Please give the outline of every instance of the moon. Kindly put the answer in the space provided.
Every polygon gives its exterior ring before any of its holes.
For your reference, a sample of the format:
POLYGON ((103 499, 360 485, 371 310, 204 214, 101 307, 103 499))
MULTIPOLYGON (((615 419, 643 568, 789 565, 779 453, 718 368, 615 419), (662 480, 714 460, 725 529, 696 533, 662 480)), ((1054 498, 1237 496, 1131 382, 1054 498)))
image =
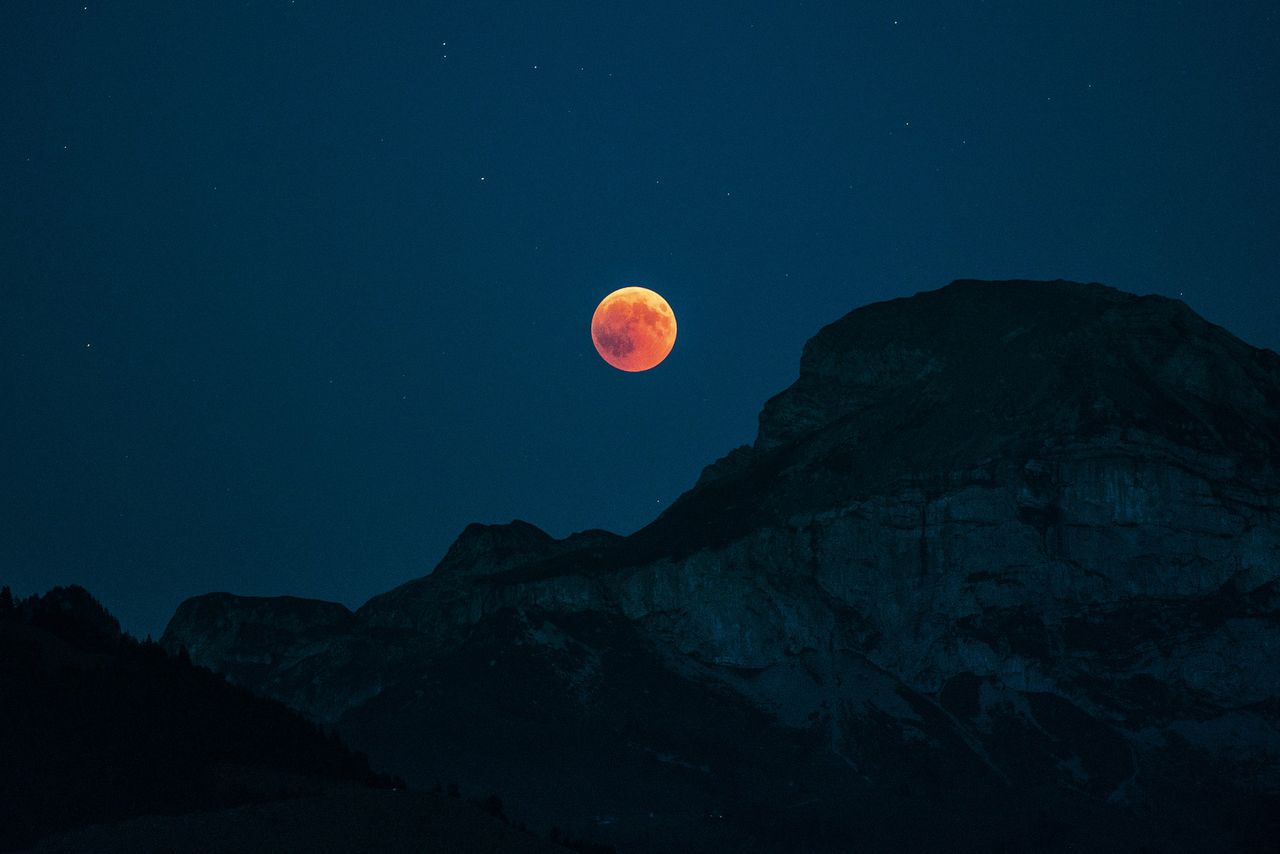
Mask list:
POLYGON ((667 301, 658 293, 643 287, 632 286, 622 288, 609 294, 599 303, 592 317, 591 334, 596 350, 605 361, 617 369, 628 372, 641 372, 651 369, 663 361, 673 348, 677 332, 675 315, 667 301))

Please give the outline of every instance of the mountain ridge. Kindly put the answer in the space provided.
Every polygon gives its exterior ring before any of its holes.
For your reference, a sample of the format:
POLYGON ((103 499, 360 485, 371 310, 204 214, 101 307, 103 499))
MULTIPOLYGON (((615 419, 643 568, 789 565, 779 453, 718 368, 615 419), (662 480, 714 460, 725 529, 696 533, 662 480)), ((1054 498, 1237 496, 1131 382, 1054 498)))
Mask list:
MULTIPOLYGON (((897 813, 924 808, 917 794, 888 794, 933 779, 973 780, 1033 813, 1016 790, 1039 791, 1057 814, 1109 832, 1144 809, 1172 826, 1192 794, 1180 777, 1191 767, 1249 803, 1275 798, 1280 728, 1280 592, 1280 356, 1245 344, 1173 299, 1134 296, 1096 283, 961 280, 941 289, 856 309, 818 332, 804 347, 798 380, 763 405, 757 439, 704 468, 695 485, 648 525, 627 537, 592 531, 557 540, 526 523, 467 527, 433 573, 368 600, 339 631, 318 624, 290 633, 265 604, 220 598, 216 616, 199 618, 200 597, 181 605, 161 641, 251 687, 332 722, 375 757, 392 755, 401 726, 452 727, 448 709, 504 728, 531 714, 530 739, 556 739, 568 719, 603 751, 617 722, 661 695, 735 719, 743 745, 767 738, 801 751, 795 765, 829 788, 897 813)), ((813 833, 812 850, 835 850, 876 819, 812 811, 801 829, 782 811, 787 763, 775 756, 698 747, 656 720, 632 722, 620 762, 635 780, 611 801, 626 818, 593 827, 584 805, 600 798, 598 768, 566 746, 577 773, 562 780, 582 808, 557 807, 540 799, 531 746, 493 755, 479 730, 457 732, 463 747, 423 745, 409 764, 385 766, 406 776, 479 765, 468 773, 521 794, 530 818, 608 831, 621 850, 650 850, 658 833, 699 846, 778 844, 779 834, 813 833), (729 790, 759 802, 755 814, 711 826, 640 806, 666 803, 662 786, 689 786, 685 799, 718 814, 729 790)), ((1185 835, 1202 847, 1225 806, 1201 790, 1205 806, 1182 817, 1206 823, 1185 835)), ((1038 833, 1030 818, 1015 827, 982 830, 973 845, 1038 833)), ((938 825, 968 832, 979 819, 956 814, 938 825)), ((701 717, 665 706, 666 712, 698 729, 701 717)))

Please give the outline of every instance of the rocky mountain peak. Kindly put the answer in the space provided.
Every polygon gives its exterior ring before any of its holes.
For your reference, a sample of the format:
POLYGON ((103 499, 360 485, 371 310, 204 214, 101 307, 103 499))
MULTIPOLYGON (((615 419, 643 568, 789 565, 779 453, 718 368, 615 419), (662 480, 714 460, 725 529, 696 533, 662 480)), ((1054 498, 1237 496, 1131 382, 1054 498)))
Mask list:
MULTIPOLYGON (((592 531, 557 541, 528 523, 468 526, 434 573, 371 599, 352 616, 294 629, 298 604, 220 600, 179 608, 164 642, 193 641, 192 658, 338 726, 395 772, 430 780, 443 766, 530 804, 530 812, 559 822, 563 803, 578 804, 583 816, 622 815, 610 831, 618 840, 648 838, 665 821, 667 849, 699 835, 698 850, 743 850, 742 833, 762 850, 786 850, 785 826, 823 827, 831 850, 848 850, 886 810, 909 816, 943 798, 917 794, 934 785, 1024 809, 1090 816, 1102 840, 1157 815, 1118 849, 1149 843, 1159 850, 1211 850, 1213 814, 1280 789, 1280 472, 1280 356, 1248 345, 1171 299, 1130 295, 1095 283, 959 281, 937 291, 859 308, 819 332, 805 347, 797 382, 764 404, 757 440, 717 461, 653 523, 626 538, 592 531), (691 801, 719 816, 718 799, 757 805, 719 831, 689 820, 691 801), (1207 822, 1190 834, 1164 829, 1184 812, 1207 822), (802 805, 865 803, 871 812, 845 821, 843 810, 802 805), (600 786, 600 753, 627 771, 600 786), (548 771, 576 763, 577 771, 548 784, 548 771)), ((989 827, 974 837, 977 849, 1036 850, 1040 842, 995 840, 989 827)), ((902 850, 903 823, 895 823, 877 850, 902 850)), ((959 809, 948 821, 962 835, 972 829, 959 809)))
POLYGON ((1058 436, 1133 426, 1207 449, 1241 451, 1260 461, 1273 455, 1280 442, 1280 357, 1248 346, 1195 314, 1181 302, 1157 296, 1135 296, 1102 285, 1067 282, 961 280, 939 290, 859 308, 822 330, 805 345, 798 381, 764 405, 755 449, 766 451, 833 428, 873 439, 905 431, 920 451, 967 450, 977 436, 987 452, 1029 433, 1058 436))
POLYGON ((554 538, 534 525, 522 520, 515 520, 505 524, 470 523, 449 548, 437 571, 464 570, 473 572, 491 571, 501 568, 513 558, 526 556, 536 552, 554 542, 554 538))

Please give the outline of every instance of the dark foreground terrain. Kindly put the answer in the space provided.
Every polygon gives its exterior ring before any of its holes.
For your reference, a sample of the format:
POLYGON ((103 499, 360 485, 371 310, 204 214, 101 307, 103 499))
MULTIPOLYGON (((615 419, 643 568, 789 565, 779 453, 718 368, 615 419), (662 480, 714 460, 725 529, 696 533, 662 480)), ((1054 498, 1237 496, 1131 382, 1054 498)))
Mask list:
POLYGON ((45 841, 31 850, 40 854, 77 854, 84 851, 100 854, 225 854, 229 852, 268 852, 272 854, 355 854, 359 852, 387 852, 391 854, 461 854, 465 852, 565 852, 563 847, 531 838, 530 834, 503 823, 468 802, 421 793, 349 787, 333 787, 324 793, 175 816, 152 816, 70 832, 45 841))
POLYGON ((339 852, 549 851, 565 849, 536 839, 472 803, 435 794, 403 791, 403 782, 372 772, 366 759, 279 702, 260 698, 183 658, 169 656, 155 643, 140 643, 121 633, 115 620, 84 590, 73 586, 14 603, 6 587, 0 595, 0 850, 22 849, 42 839, 35 850, 50 852, 339 852))

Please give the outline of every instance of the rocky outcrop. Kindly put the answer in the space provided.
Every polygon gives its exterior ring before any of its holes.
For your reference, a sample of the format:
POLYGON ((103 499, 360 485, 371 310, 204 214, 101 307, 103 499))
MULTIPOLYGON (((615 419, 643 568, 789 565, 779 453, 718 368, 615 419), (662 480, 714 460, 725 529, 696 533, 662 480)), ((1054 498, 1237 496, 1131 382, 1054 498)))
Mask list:
MULTIPOLYGON (((1280 782, 1280 356, 1248 346, 1175 301, 1070 282, 961 282, 936 291, 859 309, 819 332, 804 348, 798 381, 765 404, 756 441, 706 468, 696 485, 649 526, 626 539, 596 531, 557 541, 527 523, 468 527, 433 573, 369 601, 355 613, 282 601, 196 598, 178 610, 164 640, 230 677, 338 725, 378 754, 398 750, 381 735, 407 723, 447 728, 472 696, 491 700, 464 713, 494 729, 534 720, 529 739, 554 739, 566 725, 606 743, 611 721, 657 696, 682 696, 680 718, 696 729, 699 711, 736 720, 739 749, 699 744, 648 721, 625 734, 637 784, 601 801, 599 773, 588 766, 559 784, 597 811, 628 814, 603 827, 624 847, 651 847, 663 828, 694 843, 774 846, 796 830, 787 809, 821 830, 811 850, 839 850, 855 835, 874 849, 886 815, 921 807, 922 793, 951 780, 1027 808, 1029 817, 979 831, 968 812, 935 822, 940 835, 961 828, 977 845, 1049 843, 1034 834, 1119 839, 1139 814, 1155 818, 1140 833, 1170 833, 1167 848, 1204 846, 1222 811, 1269 802, 1280 782), (761 801, 751 818, 692 826, 644 805, 665 803, 654 780, 716 814, 731 792, 761 801), (819 781, 842 802, 856 796, 879 811, 858 818, 831 806, 796 808, 796 775, 819 781), (795 747, 789 760, 748 748, 762 739, 795 747), (517 695, 503 693, 527 677, 503 670, 515 662, 538 678, 517 695)), ((537 796, 548 774, 510 754, 488 755, 473 731, 455 739, 474 748, 424 748, 395 771, 422 779, 485 754, 476 782, 523 793, 532 819, 573 820, 537 796)))

